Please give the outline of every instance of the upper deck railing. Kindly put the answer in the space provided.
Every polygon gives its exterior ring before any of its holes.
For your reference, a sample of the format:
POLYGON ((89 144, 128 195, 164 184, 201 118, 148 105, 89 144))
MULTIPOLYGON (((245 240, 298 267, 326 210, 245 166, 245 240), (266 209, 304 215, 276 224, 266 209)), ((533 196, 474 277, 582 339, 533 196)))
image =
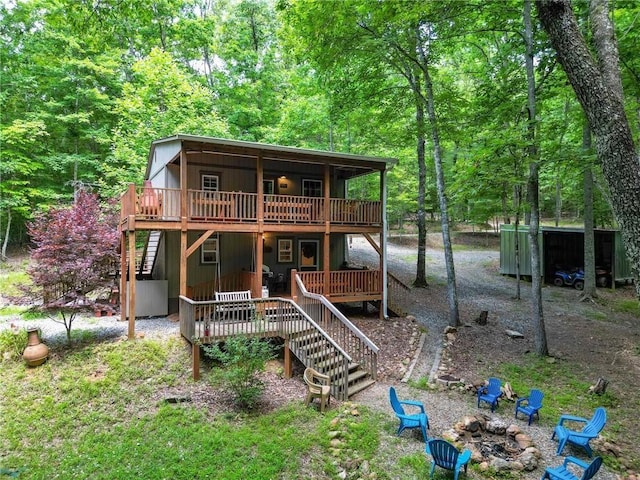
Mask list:
MULTIPOLYGON (((185 215, 188 221, 233 223, 254 222, 258 220, 258 197, 257 193, 217 191, 187 190, 185 206, 181 204, 181 190, 173 188, 137 187, 131 183, 128 190, 121 198, 121 217, 123 221, 132 214, 138 220, 167 221, 178 221, 185 215)), ((379 226, 382 222, 382 209, 380 201, 333 198, 329 199, 329 208, 325 210, 325 199, 321 197, 311 197, 287 195, 264 194, 262 198, 262 219, 265 224, 290 224, 317 225, 324 224, 327 216, 331 224, 346 225, 379 226)))

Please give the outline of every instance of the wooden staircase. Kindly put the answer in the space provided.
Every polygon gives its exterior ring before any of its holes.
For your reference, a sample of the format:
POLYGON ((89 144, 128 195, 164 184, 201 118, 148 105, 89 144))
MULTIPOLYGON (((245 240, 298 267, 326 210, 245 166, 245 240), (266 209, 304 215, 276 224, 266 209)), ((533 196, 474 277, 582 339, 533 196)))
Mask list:
MULTIPOLYGON (((145 239, 144 247, 142 250, 138 249, 135 256, 135 264, 136 276, 138 279, 143 278, 150 278, 153 272, 161 240, 162 240, 162 231, 149 231, 145 239)), ((127 269, 130 261, 128 248, 126 251, 127 269)))
POLYGON ((321 373, 331 376, 331 393, 335 398, 346 399, 372 385, 375 381, 370 374, 358 363, 354 361, 343 363, 345 357, 335 350, 331 341, 317 329, 310 328, 292 335, 289 339, 289 348, 305 366, 313 368, 321 373), (347 392, 344 391, 345 374, 347 378, 347 392))
POLYGON ((144 276, 151 276, 156 260, 161 238, 161 231, 150 231, 143 251, 137 267, 138 274, 144 276))

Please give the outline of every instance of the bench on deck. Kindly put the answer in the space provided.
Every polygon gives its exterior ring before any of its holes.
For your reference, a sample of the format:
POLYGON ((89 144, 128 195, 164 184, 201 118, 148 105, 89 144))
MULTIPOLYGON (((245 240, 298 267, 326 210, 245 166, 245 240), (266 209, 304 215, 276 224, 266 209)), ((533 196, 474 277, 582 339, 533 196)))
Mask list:
POLYGON ((226 303, 216 305, 216 319, 220 321, 252 321, 255 311, 255 304, 253 303, 250 290, 245 291, 215 292, 215 300, 226 303))

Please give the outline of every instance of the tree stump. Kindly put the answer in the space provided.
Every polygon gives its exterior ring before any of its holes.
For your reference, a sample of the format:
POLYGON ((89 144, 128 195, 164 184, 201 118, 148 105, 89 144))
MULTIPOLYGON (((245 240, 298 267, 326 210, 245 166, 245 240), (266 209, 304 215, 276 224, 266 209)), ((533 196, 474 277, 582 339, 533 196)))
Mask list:
POLYGON ((598 378, 596 384, 589 387, 589 391, 590 393, 594 393, 600 395, 604 394, 608 385, 609 381, 605 379, 601 378, 598 378))
POLYGON ((475 319, 476 323, 482 326, 485 326, 487 323, 488 311, 481 311, 480 315, 475 319))

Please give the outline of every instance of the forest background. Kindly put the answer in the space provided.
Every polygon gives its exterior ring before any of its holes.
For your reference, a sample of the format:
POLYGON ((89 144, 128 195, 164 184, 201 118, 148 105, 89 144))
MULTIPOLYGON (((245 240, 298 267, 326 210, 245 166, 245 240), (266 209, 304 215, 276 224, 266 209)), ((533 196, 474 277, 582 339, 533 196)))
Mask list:
MULTIPOLYGON (((439 213, 432 131, 416 104, 416 72, 402 64, 402 53, 416 53, 403 42, 418 18, 428 45, 434 112, 438 119, 440 152, 451 221, 481 225, 507 223, 527 209, 525 195, 528 173, 529 117, 522 1, 419 1, 200 0, 46 0, 4 1, 0 7, 0 241, 4 255, 8 244, 20 245, 28 240, 25 226, 35 213, 56 204, 71 202, 79 188, 90 188, 105 199, 120 196, 128 182, 141 183, 151 141, 178 133, 213 136, 327 150, 399 158, 399 164, 389 173, 388 216, 392 227, 402 228, 404 222, 439 213)), ((538 22, 533 20, 533 52, 536 93, 536 136, 539 147, 540 212, 554 223, 583 223, 583 173, 595 165, 596 159, 585 139, 585 119, 581 108, 538 22)), ((611 3, 611 13, 617 36, 625 104, 636 146, 640 128, 640 2, 619 0, 611 3)), ((593 202, 595 226, 614 226, 606 183, 599 167, 593 169, 596 188, 593 202)), ((572 2, 580 24, 588 38, 588 3, 572 2)), ((352 195, 363 199, 377 190, 362 180, 350 184, 352 195)))

